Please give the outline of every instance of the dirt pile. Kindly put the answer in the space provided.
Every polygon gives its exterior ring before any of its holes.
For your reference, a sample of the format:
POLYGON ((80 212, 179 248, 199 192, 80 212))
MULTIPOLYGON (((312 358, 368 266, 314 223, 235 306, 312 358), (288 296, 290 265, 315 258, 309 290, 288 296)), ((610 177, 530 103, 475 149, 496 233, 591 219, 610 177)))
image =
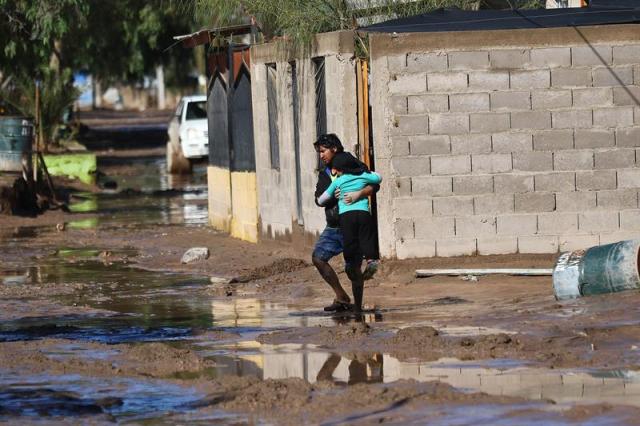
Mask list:
POLYGON ((308 263, 300 259, 292 258, 281 258, 267 265, 255 268, 249 272, 234 279, 233 282, 240 283, 244 283, 270 277, 276 275, 293 272, 308 267, 308 263))

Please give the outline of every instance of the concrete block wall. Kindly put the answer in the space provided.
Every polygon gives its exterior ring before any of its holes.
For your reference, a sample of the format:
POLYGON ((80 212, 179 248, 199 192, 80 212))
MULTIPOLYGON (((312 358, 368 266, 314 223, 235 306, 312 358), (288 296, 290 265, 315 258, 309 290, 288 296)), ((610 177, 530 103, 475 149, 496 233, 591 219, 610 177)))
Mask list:
POLYGON ((381 251, 384 256, 397 258, 516 253, 549 253, 577 249, 640 236, 638 193, 640 181, 640 33, 634 25, 581 29, 589 44, 572 29, 450 33, 444 34, 372 35, 372 95, 376 164, 386 180, 378 196, 381 251))

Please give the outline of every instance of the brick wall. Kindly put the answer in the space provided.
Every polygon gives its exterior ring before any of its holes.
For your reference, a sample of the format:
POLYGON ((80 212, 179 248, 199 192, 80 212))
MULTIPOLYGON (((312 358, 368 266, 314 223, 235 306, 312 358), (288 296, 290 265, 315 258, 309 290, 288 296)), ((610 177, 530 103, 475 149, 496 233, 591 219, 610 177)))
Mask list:
POLYGON ((613 26, 581 30, 568 29, 482 32, 449 34, 414 34, 406 36, 372 35, 372 95, 376 164, 386 180, 379 197, 381 251, 384 256, 411 257, 514 253, 546 253, 575 249, 640 236, 640 211, 637 204, 640 181, 640 111, 640 36, 636 26, 613 26))

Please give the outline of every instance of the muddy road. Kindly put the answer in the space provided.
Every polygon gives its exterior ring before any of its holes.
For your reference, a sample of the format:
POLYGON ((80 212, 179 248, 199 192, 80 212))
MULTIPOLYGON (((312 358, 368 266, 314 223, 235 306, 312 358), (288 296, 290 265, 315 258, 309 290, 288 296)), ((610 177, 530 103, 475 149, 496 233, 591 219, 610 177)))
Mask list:
MULTIPOLYGON (((308 261, 308 254, 274 241, 255 245, 232 239, 207 227, 206 166, 196 166, 193 176, 176 178, 166 175, 162 149, 101 152, 98 168, 118 184, 116 190, 75 194, 71 213, 50 212, 37 218, 0 217, 0 422, 10 424, 97 424, 118 422, 140 424, 474 424, 637 424, 640 409, 640 294, 626 293, 562 302, 553 299, 550 277, 480 277, 478 281, 465 281, 455 277, 413 278, 415 268, 444 267, 553 267, 555 256, 508 256, 384 262, 377 276, 366 284, 365 302, 371 309, 361 318, 326 315, 321 308, 331 300, 329 291, 308 261), (194 246, 207 246, 212 253, 208 260, 186 265, 180 263, 182 253, 194 246)), ((339 258, 333 265, 342 272, 339 258)))

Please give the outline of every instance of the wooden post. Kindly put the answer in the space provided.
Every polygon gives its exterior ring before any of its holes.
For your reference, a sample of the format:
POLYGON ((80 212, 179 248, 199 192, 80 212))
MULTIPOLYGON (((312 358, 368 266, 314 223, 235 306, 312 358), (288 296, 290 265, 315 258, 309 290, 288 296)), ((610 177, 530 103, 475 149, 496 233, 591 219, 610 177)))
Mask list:
POLYGON ((33 159, 33 179, 37 184, 38 178, 38 153, 40 149, 40 119, 40 82, 36 79, 35 90, 35 121, 34 126, 35 154, 35 158, 32 153, 30 154, 33 159))

